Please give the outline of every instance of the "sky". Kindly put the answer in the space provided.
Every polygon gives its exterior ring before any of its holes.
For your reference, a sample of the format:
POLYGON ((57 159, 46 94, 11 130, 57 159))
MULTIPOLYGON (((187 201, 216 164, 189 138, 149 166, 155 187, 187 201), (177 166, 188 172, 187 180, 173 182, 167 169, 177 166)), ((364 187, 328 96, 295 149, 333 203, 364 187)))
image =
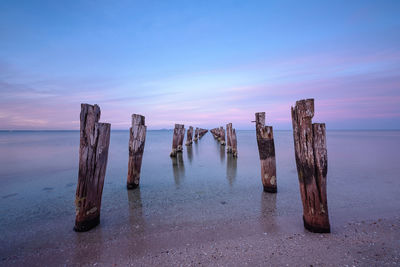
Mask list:
POLYGON ((325 122, 328 129, 400 129, 400 1, 242 1, 203 0, 165 1, 94 1, 46 1, 0 0, 0 130, 48 130, 79 129, 80 103, 98 104, 101 109, 101 121, 112 123, 112 129, 129 129, 132 113, 145 115, 148 129, 172 128, 176 122, 210 129, 231 122, 236 129, 254 129, 254 113, 265 111, 267 124, 277 129, 291 130, 290 108, 298 99, 315 98, 315 111, 314 122, 325 122))

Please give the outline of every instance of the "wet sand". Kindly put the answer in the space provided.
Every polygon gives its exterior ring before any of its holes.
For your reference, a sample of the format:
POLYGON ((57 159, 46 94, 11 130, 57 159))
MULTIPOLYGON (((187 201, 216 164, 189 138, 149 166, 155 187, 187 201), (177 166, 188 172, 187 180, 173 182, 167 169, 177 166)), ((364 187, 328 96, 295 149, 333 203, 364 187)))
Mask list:
POLYGON ((294 230, 288 230, 288 220, 283 218, 272 224, 267 218, 262 226, 258 220, 219 221, 212 224, 202 225, 192 224, 150 229, 143 234, 138 226, 135 232, 123 227, 106 238, 99 238, 102 234, 100 228, 86 234, 77 234, 75 242, 60 242, 57 247, 43 245, 33 249, 21 248, 20 254, 2 259, 1 266, 79 266, 83 265, 98 266, 243 266, 385 266, 398 266, 400 262, 400 217, 389 219, 382 219, 348 223, 342 227, 334 227, 332 234, 314 234, 303 230, 300 225, 294 230))

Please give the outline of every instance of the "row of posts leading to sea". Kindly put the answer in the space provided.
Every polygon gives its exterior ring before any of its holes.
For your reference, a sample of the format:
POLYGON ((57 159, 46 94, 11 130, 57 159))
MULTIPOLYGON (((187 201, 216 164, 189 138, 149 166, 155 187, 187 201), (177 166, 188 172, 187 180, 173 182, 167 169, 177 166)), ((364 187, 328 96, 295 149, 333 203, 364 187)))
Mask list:
MULTIPOLYGON (((326 132, 324 123, 311 123, 314 115, 314 99, 299 100, 291 109, 295 154, 300 192, 303 208, 303 219, 304 227, 311 232, 324 233, 330 233, 330 226, 327 203, 327 161, 326 132)), ((80 123, 80 140, 78 181, 75 199, 76 215, 74 230, 78 232, 88 231, 100 223, 100 214, 102 195, 107 165, 111 124, 99 122, 101 112, 98 105, 81 104, 80 123)), ((261 177, 264 193, 278 193, 274 139, 272 126, 265 125, 265 112, 257 112, 255 116, 256 136, 260 161, 261 177)), ((129 142, 129 156, 127 176, 127 189, 130 190, 139 187, 140 181, 140 174, 146 138, 145 116, 137 114, 132 114, 129 142)), ((210 130, 215 139, 217 139, 221 146, 226 146, 227 153, 231 153, 234 159, 238 157, 236 129, 232 128, 232 123, 228 123, 225 130, 222 126, 210 130)), ((182 152, 185 129, 183 124, 175 124, 173 135, 171 157, 175 157, 182 152)), ((200 140, 209 130, 195 127, 194 136, 194 141, 200 140)), ((191 125, 187 131, 186 146, 191 146, 193 142, 193 129, 191 125)))

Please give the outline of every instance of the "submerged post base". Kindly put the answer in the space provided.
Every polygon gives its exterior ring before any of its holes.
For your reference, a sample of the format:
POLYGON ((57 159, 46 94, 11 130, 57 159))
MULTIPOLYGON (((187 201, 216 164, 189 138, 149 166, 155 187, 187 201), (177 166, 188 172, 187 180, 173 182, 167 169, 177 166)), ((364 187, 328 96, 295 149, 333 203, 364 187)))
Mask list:
POLYGON ((135 189, 139 187, 139 184, 131 183, 127 183, 127 188, 128 190, 135 189))
POLYGON ((176 157, 177 153, 177 150, 175 149, 173 149, 170 154, 170 157, 176 157))
POLYGON ((326 227, 313 226, 307 223, 303 216, 304 227, 309 231, 315 233, 330 233, 330 226, 326 227))
POLYGON ((263 186, 264 192, 273 193, 277 193, 277 188, 275 187, 268 187, 264 186, 264 188, 263 186))
POLYGON ((76 220, 73 230, 77 232, 84 232, 88 231, 97 226, 100 222, 100 217, 99 215, 94 218, 86 221, 78 222, 76 220))

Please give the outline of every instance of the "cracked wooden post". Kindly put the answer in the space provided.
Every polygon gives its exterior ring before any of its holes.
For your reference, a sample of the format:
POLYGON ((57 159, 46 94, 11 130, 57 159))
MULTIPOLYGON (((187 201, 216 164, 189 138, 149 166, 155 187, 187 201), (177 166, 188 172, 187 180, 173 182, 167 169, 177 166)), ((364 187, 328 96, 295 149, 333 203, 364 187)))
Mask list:
POLYGON ((314 115, 314 99, 298 100, 295 106, 291 108, 294 141, 295 151, 295 155, 301 195, 303 206, 303 217, 304 227, 312 232, 323 233, 330 233, 330 228, 327 201, 327 191, 326 187, 327 175, 327 156, 325 123, 312 123, 312 118, 314 115))
POLYGON ((145 143, 146 134, 145 117, 141 115, 137 114, 132 114, 132 127, 130 128, 129 151, 128 173, 127 178, 127 189, 133 189, 139 186, 142 161, 145 143))
POLYGON ((179 124, 175 124, 174 130, 173 133, 172 150, 170 154, 171 157, 175 157, 177 152, 178 142, 179 132, 180 134, 179 124))
POLYGON ((101 201, 104 182, 107 164, 111 125, 108 123, 99 123, 101 111, 98 105, 81 104, 80 123, 80 138, 79 161, 79 166, 78 181, 75 200, 76 210, 76 217, 74 231, 81 232, 87 231, 98 225, 100 221, 100 215, 101 201))
POLYGON ((184 125, 180 125, 179 123, 179 130, 178 141, 177 152, 182 152, 183 150, 183 143, 185 132, 185 130, 184 125))
POLYGON ((220 141, 221 145, 225 146, 226 142, 225 144, 225 131, 223 127, 221 125, 220 130, 220 141))
POLYGON ((200 128, 196 127, 194 137, 194 141, 198 141, 199 137, 199 129, 200 128))
POLYGON ((238 157, 237 144, 237 138, 235 129, 232 129, 232 138, 231 142, 232 148, 232 153, 233 157, 238 157))
POLYGON ((275 150, 274 143, 273 130, 272 126, 265 126, 265 112, 260 112, 255 114, 256 130, 257 141, 259 153, 261 168, 261 178, 263 186, 265 192, 274 193, 278 192, 277 191, 276 166, 275 150))
POLYGON ((231 138, 232 132, 232 123, 228 123, 227 125, 226 123, 226 139, 227 149, 227 153, 232 153, 232 146, 231 142, 232 136, 231 138))
POLYGON ((191 146, 193 141, 192 140, 193 132, 193 128, 194 127, 190 126, 187 132, 187 140, 185 145, 187 146, 191 146))

